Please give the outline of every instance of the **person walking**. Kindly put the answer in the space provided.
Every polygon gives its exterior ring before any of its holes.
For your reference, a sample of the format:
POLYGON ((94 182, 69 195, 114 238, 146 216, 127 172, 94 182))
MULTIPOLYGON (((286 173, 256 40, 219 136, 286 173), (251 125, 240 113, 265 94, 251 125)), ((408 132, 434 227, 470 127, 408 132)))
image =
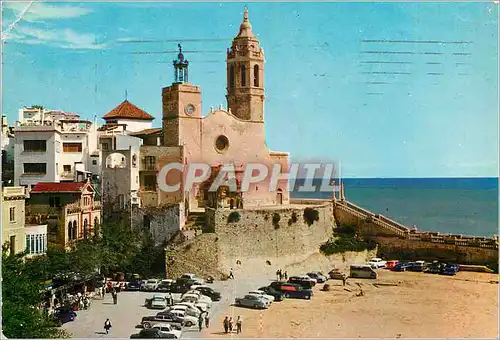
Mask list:
POLYGON ((229 328, 229 320, 227 315, 224 319, 223 324, 224 330, 227 335, 229 328))
POLYGON ((280 281, 279 274, 279 268, 276 272, 276 276, 278 281, 280 281))
POLYGON ((112 325, 109 319, 106 319, 106 320, 104 324, 104 328, 106 332, 106 334, 109 334, 109 330, 111 329, 112 325))
POLYGON ((234 279, 233 270, 231 267, 229 277, 230 279, 234 279))
POLYGON ((282 272, 280 268, 278 271, 279 282, 280 280, 281 282, 283 275, 282 277, 282 272))
POLYGON ((237 334, 238 334, 242 332, 242 322, 241 315, 240 317, 239 315, 236 323, 237 329, 237 334))
POLYGON ((287 280, 288 278, 287 271, 285 271, 284 274, 284 279, 287 280))
POLYGON ((113 302, 116 306, 117 302, 117 294, 116 290, 113 289, 112 294, 113 302))
POLYGON ((203 323, 203 318, 202 314, 200 314, 198 319, 198 323, 199 331, 200 332, 202 331, 203 323))
POLYGON ((210 321, 208 313, 208 311, 205 315, 204 319, 205 321, 205 327, 208 328, 209 328, 209 321, 210 321))
POLYGON ((231 334, 233 331, 234 324, 234 320, 231 316, 229 319, 229 330, 231 334))

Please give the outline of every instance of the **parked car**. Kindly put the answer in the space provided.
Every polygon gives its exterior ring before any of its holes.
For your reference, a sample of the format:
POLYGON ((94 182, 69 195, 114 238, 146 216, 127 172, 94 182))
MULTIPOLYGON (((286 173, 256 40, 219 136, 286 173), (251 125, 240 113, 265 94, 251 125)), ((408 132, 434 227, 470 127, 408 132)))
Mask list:
POLYGON ((294 298, 311 299, 313 294, 312 289, 304 289, 301 285, 297 284, 289 283, 285 283, 277 281, 271 283, 270 287, 271 287, 282 292, 285 298, 294 298))
POLYGON ((174 335, 175 337, 175 339, 180 339, 182 334, 182 330, 180 330, 167 323, 159 323, 152 325, 153 330, 154 329, 159 329, 161 333, 169 333, 174 335))
POLYGON ((317 283, 324 283, 327 279, 328 278, 318 272, 309 272, 311 273, 307 273, 306 275, 311 278, 316 280, 317 283))
POLYGON ((212 301, 220 301, 221 299, 221 295, 219 292, 215 291, 210 287, 204 286, 199 286, 194 289, 198 291, 202 294, 211 298, 212 301))
POLYGON ((75 320, 77 316, 76 312, 71 308, 69 307, 60 307, 55 309, 53 316, 54 321, 55 321, 58 326, 62 326, 65 323, 70 322, 75 320))
POLYGON ((185 326, 190 327, 198 323, 198 320, 195 318, 190 316, 186 316, 184 312, 174 311, 164 311, 160 312, 153 316, 147 316, 142 318, 141 323, 144 328, 150 328, 154 324, 160 322, 175 324, 180 324, 185 326))
POLYGON ((330 279, 337 280, 344 280, 348 277, 347 276, 345 273, 341 272, 338 270, 333 270, 329 272, 329 275, 330 279))
POLYGON ((265 292, 265 293, 274 297, 274 301, 278 302, 283 300, 284 298, 284 294, 280 291, 272 287, 266 286, 268 287, 262 287, 257 290, 259 290, 265 292))
POLYGON ((394 271, 406 271, 410 269, 412 265, 411 263, 404 262, 400 262, 394 266, 391 270, 394 271))
POLYGON ((373 258, 367 263, 373 268, 383 268, 385 267, 387 262, 380 258, 373 258))
POLYGON ((378 275, 376 271, 370 266, 372 265, 351 265, 350 268, 350 272, 349 277, 354 278, 359 278, 376 279, 378 275))
POLYGON ((144 280, 137 278, 129 282, 126 286, 126 290, 129 291, 138 291, 140 290, 144 280))
POLYGON ((138 334, 134 334, 130 336, 130 339, 146 339, 161 338, 172 339, 176 339, 175 335, 171 333, 166 333, 157 328, 145 328, 147 329, 142 329, 138 334))
POLYGON ((199 291, 195 290, 193 291, 189 291, 181 296, 181 301, 190 302, 192 302, 196 304, 205 304, 207 309, 211 308, 212 302, 212 301, 209 297, 202 294, 199 291))
POLYGON ((198 318, 201 313, 201 310, 199 309, 194 305, 190 303, 182 303, 182 302, 172 306, 169 310, 170 311, 184 311, 187 315, 192 316, 198 318))
POLYGON ((391 269, 398 263, 400 262, 397 260, 390 260, 386 262, 386 264, 385 268, 387 269, 391 269))
POLYGON ((147 281, 143 282, 142 290, 145 291, 156 291, 158 287, 160 280, 156 279, 148 279, 147 281))
POLYGON ((163 279, 163 281, 162 279, 158 285, 157 290, 157 291, 164 292, 170 292, 170 291, 172 285, 175 281, 171 279, 163 279))
POLYGON ((179 278, 182 279, 193 280, 195 282, 200 284, 204 284, 205 282, 205 280, 196 276, 196 275, 191 273, 187 273, 183 275, 179 278))
POLYGON ((441 266, 440 274, 443 275, 456 275, 456 274, 459 270, 459 266, 455 264, 443 264, 445 265, 441 266))
POLYGON ((275 299, 274 296, 266 294, 266 293, 260 290, 253 290, 255 291, 251 291, 247 294, 251 295, 255 295, 260 296, 270 301, 270 302, 274 302, 275 299))
POLYGON ((158 295, 154 295, 152 298, 146 299, 145 304, 145 305, 147 308, 156 309, 163 309, 167 308, 168 304, 166 297, 158 295))
POLYGON ((171 286, 170 292, 175 293, 179 293, 183 294, 190 290, 191 290, 191 286, 195 283, 195 281, 190 279, 186 279, 178 278, 171 286))
POLYGON ((302 278, 304 277, 293 276, 289 278, 288 283, 292 283, 297 284, 301 286, 305 289, 312 289, 312 287, 314 287, 316 283, 315 280, 309 278, 307 279, 302 278))
POLYGON ((419 272, 423 272, 425 264, 425 261, 418 261, 410 263, 410 265, 409 270, 412 271, 419 272))
POLYGON ((235 299, 235 303, 237 306, 241 306, 254 308, 259 309, 264 309, 269 308, 270 304, 270 301, 266 299, 259 296, 253 295, 246 295, 242 298, 237 298, 235 299))

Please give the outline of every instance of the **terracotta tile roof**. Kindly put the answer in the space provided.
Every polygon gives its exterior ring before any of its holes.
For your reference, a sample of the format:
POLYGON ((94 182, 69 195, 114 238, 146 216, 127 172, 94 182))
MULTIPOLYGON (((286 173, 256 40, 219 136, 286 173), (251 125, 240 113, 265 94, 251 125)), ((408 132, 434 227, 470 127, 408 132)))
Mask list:
POLYGON ((51 192, 64 193, 77 193, 81 192, 88 183, 86 182, 59 182, 61 183, 53 182, 38 182, 35 186, 30 193, 47 193, 51 192))
POLYGON ((130 135, 135 136, 146 135, 150 135, 159 133, 163 130, 160 128, 149 128, 151 129, 146 129, 139 131, 131 133, 130 135))
POLYGON ((102 117, 106 120, 109 119, 118 119, 116 118, 129 119, 148 120, 152 120, 155 118, 149 114, 128 101, 129 100, 126 100, 102 117))

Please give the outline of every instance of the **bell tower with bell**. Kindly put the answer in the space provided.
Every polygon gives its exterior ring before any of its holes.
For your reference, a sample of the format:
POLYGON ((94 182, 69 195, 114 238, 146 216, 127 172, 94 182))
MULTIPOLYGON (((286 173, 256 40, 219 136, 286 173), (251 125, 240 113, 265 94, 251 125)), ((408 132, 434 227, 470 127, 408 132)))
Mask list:
POLYGON ((243 18, 238 35, 233 39, 231 47, 227 51, 227 97, 228 106, 233 114, 240 119, 245 120, 259 122, 264 122, 264 102, 265 98, 264 83, 264 50, 259 46, 259 41, 252 32, 252 27, 249 21, 248 11, 245 7, 243 18))
POLYGON ((162 89, 163 115, 163 144, 166 146, 179 146, 183 145, 190 150, 193 155, 198 152, 188 144, 192 142, 196 143, 201 137, 199 133, 202 118, 201 109, 201 90, 199 86, 189 84, 188 72, 189 62, 185 58, 182 50, 182 46, 178 44, 179 51, 177 57, 173 62, 174 72, 174 80, 171 86, 166 87, 162 89))

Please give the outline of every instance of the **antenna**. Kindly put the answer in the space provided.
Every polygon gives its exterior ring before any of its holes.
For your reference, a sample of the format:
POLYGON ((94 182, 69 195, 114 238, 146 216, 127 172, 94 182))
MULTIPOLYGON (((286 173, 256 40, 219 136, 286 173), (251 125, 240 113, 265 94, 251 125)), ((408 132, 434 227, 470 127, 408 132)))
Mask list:
POLYGON ((128 94, 126 88, 125 90, 125 100, 129 99, 128 98, 128 94))

